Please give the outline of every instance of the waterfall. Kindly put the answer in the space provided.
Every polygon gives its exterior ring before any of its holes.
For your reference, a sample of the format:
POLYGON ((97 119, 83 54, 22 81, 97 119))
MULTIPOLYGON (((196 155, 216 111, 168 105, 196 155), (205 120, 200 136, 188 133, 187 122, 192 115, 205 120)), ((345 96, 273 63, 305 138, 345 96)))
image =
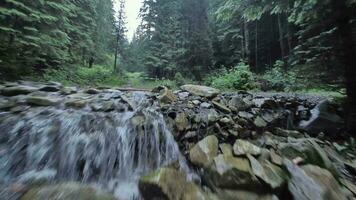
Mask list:
POLYGON ((184 170, 189 170, 171 133, 165 123, 163 116, 157 111, 157 107, 147 97, 145 93, 132 93, 130 99, 133 109, 126 108, 123 112, 112 111, 108 112, 94 112, 87 108, 77 109, 68 109, 63 106, 49 107, 31 107, 25 112, 18 113, 8 112, 0 113, 0 183, 10 184, 18 182, 25 183, 29 181, 44 179, 51 182, 72 181, 77 181, 95 185, 113 193, 118 199, 140 199, 137 184, 138 178, 142 175, 163 166, 178 162, 180 167, 184 170))

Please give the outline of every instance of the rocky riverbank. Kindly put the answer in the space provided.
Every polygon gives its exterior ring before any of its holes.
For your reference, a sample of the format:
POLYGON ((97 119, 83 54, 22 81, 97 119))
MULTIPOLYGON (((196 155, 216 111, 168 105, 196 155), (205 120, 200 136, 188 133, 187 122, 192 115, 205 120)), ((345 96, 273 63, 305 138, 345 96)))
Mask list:
MULTIPOLYGON (((54 196, 63 196, 59 199, 119 199, 116 191, 100 186, 106 192, 97 192, 92 183, 109 180, 110 174, 101 173, 100 163, 93 160, 90 165, 81 165, 82 159, 78 159, 79 165, 69 169, 79 170, 78 175, 65 178, 60 176, 59 171, 23 176, 23 171, 30 167, 31 161, 22 160, 31 147, 26 140, 37 140, 36 144, 41 143, 41 132, 48 133, 53 140, 60 131, 63 137, 69 129, 62 130, 63 123, 55 121, 64 118, 75 120, 78 113, 85 113, 76 124, 80 129, 80 133, 92 137, 102 137, 106 146, 108 138, 104 134, 109 134, 120 126, 116 119, 125 116, 115 114, 131 112, 124 123, 130 124, 130 134, 139 134, 138 141, 142 141, 154 132, 159 137, 153 137, 149 140, 158 140, 159 157, 165 157, 169 150, 160 151, 165 148, 174 148, 170 142, 161 142, 163 126, 156 131, 156 115, 149 115, 141 108, 152 108, 158 113, 162 113, 165 123, 172 134, 193 173, 183 168, 180 159, 166 159, 160 167, 143 174, 139 180, 138 188, 143 199, 193 200, 198 199, 247 200, 254 199, 323 199, 327 200, 352 199, 356 197, 356 187, 353 183, 356 179, 355 141, 351 138, 343 141, 343 110, 323 97, 285 94, 252 94, 247 92, 223 93, 213 88, 191 85, 182 86, 180 91, 172 91, 164 87, 155 88, 152 93, 141 93, 140 98, 145 98, 145 104, 138 105, 137 96, 130 92, 124 92, 114 88, 85 88, 65 87, 58 83, 17 82, 0 84, 0 109, 0 155, 10 156, 8 142, 13 142, 18 159, 12 161, 11 170, 11 178, 0 174, 0 197, 8 197, 25 200, 34 199, 48 199, 54 196), (22 141, 10 141, 14 135, 26 136, 33 128, 39 128, 36 138, 27 137, 22 141), (36 118, 36 122, 52 118, 57 120, 47 121, 55 125, 48 126, 31 124, 31 119, 36 118), (67 181, 77 181, 90 184, 90 186, 67 181), (82 173, 88 173, 86 180, 82 173)), ((43 155, 36 165, 38 171, 46 170, 46 166, 58 165, 47 162, 50 158, 43 155)), ((95 158, 101 158, 106 152, 99 147, 91 148, 84 146, 81 151, 98 151, 104 154, 95 158)), ((151 143, 144 148, 133 150, 151 152, 151 143)), ((146 155, 153 161, 156 154, 152 150, 152 155, 146 155)), ((112 170, 117 169, 116 164, 104 163, 112 166, 112 170)), ((42 140, 43 146, 52 141, 42 140)), ((141 166, 151 165, 148 160, 142 160, 148 163, 141 166)), ((115 136, 110 136, 109 140, 115 140, 115 136)), ((177 154, 168 154, 173 158, 177 154)))

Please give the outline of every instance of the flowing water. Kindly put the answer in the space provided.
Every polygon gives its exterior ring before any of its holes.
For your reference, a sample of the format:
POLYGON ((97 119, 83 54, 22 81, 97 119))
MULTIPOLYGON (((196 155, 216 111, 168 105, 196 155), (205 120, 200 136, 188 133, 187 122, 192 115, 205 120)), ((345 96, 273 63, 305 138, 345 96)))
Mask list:
POLYGON ((179 162, 181 169, 188 171, 187 166, 170 131, 166 126, 163 116, 157 111, 155 105, 149 101, 145 93, 132 93, 130 99, 133 109, 126 109, 122 112, 94 112, 87 108, 79 109, 65 109, 61 106, 53 107, 32 107, 21 115, 8 112, 0 113, 0 183, 4 184, 23 183, 45 180, 54 182, 67 181, 78 181, 98 186, 113 193, 120 199, 140 199, 137 183, 141 175, 173 162, 179 162))

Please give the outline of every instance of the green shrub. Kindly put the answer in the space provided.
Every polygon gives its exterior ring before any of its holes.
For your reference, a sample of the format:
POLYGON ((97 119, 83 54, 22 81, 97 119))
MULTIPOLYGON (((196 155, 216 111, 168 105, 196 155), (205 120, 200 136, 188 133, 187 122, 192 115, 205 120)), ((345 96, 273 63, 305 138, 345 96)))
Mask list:
POLYGON ((99 85, 103 85, 114 86, 124 84, 125 80, 122 76, 120 78, 118 74, 113 72, 113 70, 107 67, 95 65, 91 68, 85 67, 77 67, 75 66, 62 68, 58 70, 50 69, 46 70, 41 79, 44 81, 55 81, 60 82, 64 84, 71 85, 75 84, 76 85, 93 85, 91 86, 99 85))
POLYGON ((297 75, 293 70, 289 70, 287 71, 283 69, 284 65, 284 61, 277 60, 273 67, 265 72, 262 76, 262 79, 265 80, 266 84, 263 88, 265 90, 286 91, 293 91, 298 89, 302 86, 301 85, 298 81, 297 75))
POLYGON ((207 83, 213 87, 215 87, 221 89, 242 90, 248 90, 253 89, 256 87, 254 83, 254 78, 253 74, 250 70, 249 66, 243 63, 239 63, 237 66, 229 70, 226 69, 222 70, 209 78, 208 77, 207 83))

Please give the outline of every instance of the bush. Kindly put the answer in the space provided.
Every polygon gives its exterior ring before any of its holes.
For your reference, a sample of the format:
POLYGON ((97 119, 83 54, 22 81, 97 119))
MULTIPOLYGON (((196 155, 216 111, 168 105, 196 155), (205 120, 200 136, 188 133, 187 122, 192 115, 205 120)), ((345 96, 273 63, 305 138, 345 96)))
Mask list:
POLYGON ((284 65, 284 61, 277 60, 273 67, 265 72, 262 76, 262 78, 264 81, 264 86, 261 88, 264 90, 286 91, 293 91, 298 89, 302 86, 298 83, 297 75, 294 71, 290 70, 286 71, 283 69, 284 65))
POLYGON ((95 65, 91 68, 85 67, 75 67, 75 66, 63 68, 58 70, 50 69, 46 70, 41 79, 44 81, 55 81, 60 82, 64 84, 71 85, 75 84, 78 85, 103 85, 114 86, 123 84, 125 81, 125 79, 121 77, 116 73, 114 73, 112 69, 102 66, 95 65))
POLYGON ((222 70, 209 78, 208 77, 207 83, 213 87, 215 87, 221 89, 242 90, 248 90, 253 89, 257 86, 254 83, 254 78, 253 74, 250 70, 249 66, 243 63, 239 63, 237 66, 232 69, 228 70, 226 69, 222 70))

